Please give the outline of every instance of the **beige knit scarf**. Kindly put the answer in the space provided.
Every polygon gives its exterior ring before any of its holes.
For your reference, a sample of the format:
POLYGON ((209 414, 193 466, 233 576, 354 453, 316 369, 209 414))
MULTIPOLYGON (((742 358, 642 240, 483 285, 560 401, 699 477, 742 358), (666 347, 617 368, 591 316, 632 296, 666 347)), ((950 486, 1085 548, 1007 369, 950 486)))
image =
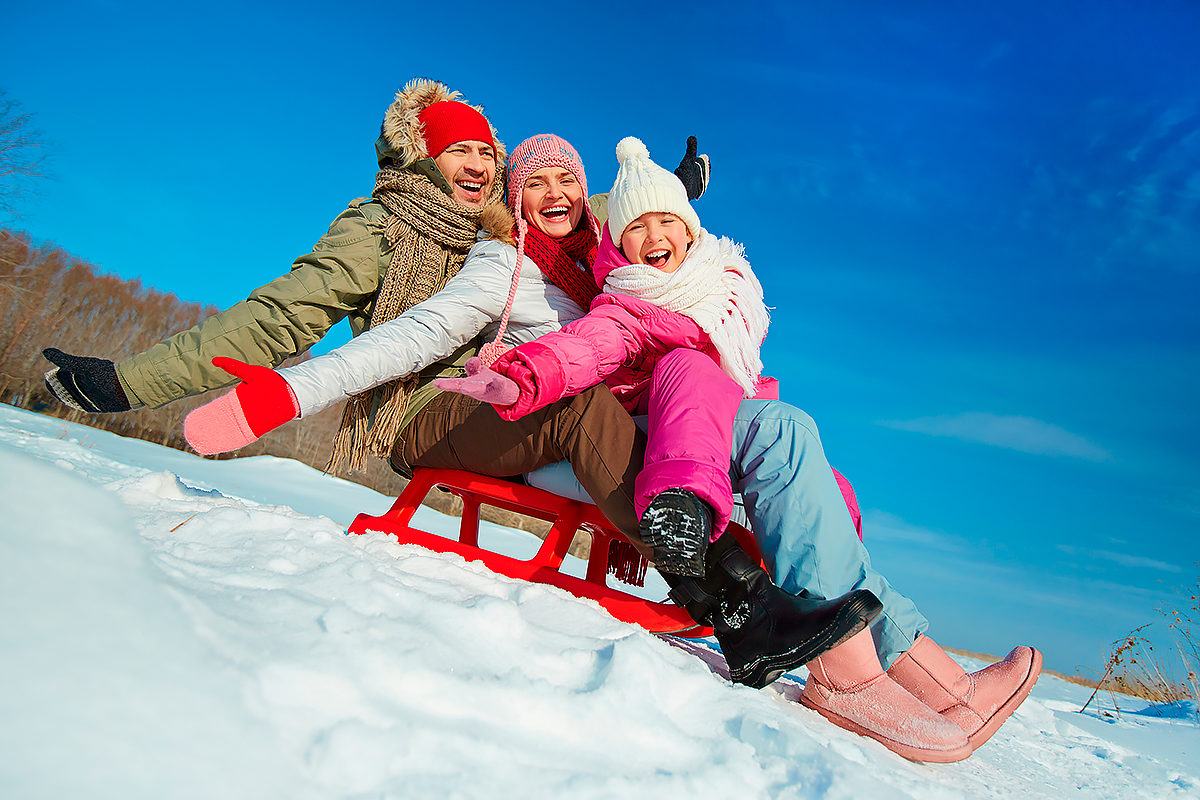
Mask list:
MULTIPOLYGON (((394 250, 374 303, 368 329, 388 321, 436 293, 462 268, 468 250, 475 243, 482 209, 464 206, 434 186, 428 178, 411 171, 387 167, 378 172, 373 196, 390 212, 386 220, 385 237, 394 250)), ((386 458, 398 435, 410 392, 416 387, 417 375, 399 378, 357 395, 347 402, 326 471, 332 473, 348 463, 351 471, 364 469, 367 453, 386 458)), ((496 203, 502 195, 503 178, 497 174, 487 201, 496 203)))

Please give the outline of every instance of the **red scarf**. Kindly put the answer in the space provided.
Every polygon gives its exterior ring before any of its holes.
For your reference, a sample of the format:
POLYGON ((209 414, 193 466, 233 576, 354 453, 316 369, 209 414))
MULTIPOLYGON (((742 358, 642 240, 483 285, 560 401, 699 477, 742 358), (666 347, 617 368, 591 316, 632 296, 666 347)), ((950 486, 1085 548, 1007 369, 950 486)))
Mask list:
POLYGON ((523 248, 545 276, 565 292, 586 312, 599 291, 590 271, 597 255, 598 240, 590 225, 584 224, 563 238, 552 238, 532 225, 528 225, 523 248), (586 271, 579 268, 578 263, 585 265, 586 271))

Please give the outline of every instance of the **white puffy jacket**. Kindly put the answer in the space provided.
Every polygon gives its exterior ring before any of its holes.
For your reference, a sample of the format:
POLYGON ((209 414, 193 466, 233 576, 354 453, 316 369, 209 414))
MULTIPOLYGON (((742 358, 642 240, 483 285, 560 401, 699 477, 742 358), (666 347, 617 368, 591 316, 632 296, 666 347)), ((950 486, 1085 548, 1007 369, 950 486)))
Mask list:
MULTIPOLYGON (((278 370, 296 394, 303 417, 395 378, 409 375, 448 355, 483 332, 485 342, 494 338, 508 297, 517 255, 513 246, 489 239, 474 244, 461 270, 436 294, 392 320, 367 331, 337 349, 293 367, 278 370)), ((529 258, 525 258, 503 343, 512 346, 524 343, 582 316, 585 312, 561 289, 549 281, 529 258)))

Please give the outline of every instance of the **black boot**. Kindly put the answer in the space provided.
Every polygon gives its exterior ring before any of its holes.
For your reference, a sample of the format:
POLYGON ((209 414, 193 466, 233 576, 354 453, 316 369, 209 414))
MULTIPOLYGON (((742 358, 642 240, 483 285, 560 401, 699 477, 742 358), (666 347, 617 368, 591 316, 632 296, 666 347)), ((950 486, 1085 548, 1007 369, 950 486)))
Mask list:
POLYGON ((728 533, 709 547, 705 575, 698 579, 662 574, 672 589, 669 596, 697 622, 713 628, 733 681, 760 689, 787 672, 809 662, 861 631, 882 611, 882 604, 870 590, 857 589, 830 600, 817 600, 791 594, 776 587, 762 567, 756 564, 728 533))
POLYGON ((640 519, 640 538, 653 550, 655 566, 660 572, 682 577, 687 576, 699 577, 705 575, 706 565, 705 556, 712 528, 712 512, 708 505, 692 492, 685 489, 667 489, 653 498, 640 519))

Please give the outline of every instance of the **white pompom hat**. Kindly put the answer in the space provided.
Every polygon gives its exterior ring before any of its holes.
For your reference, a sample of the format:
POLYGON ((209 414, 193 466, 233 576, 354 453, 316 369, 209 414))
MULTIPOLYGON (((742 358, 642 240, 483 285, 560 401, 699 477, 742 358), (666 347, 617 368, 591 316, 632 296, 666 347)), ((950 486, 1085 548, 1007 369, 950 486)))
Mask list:
POLYGON ((689 202, 685 188, 677 176, 650 160, 649 151, 642 141, 634 137, 626 137, 617 144, 616 153, 620 166, 608 199, 608 231, 613 244, 619 248, 621 235, 628 225, 643 214, 653 212, 674 214, 684 222, 694 239, 698 237, 701 229, 700 220, 689 202))

